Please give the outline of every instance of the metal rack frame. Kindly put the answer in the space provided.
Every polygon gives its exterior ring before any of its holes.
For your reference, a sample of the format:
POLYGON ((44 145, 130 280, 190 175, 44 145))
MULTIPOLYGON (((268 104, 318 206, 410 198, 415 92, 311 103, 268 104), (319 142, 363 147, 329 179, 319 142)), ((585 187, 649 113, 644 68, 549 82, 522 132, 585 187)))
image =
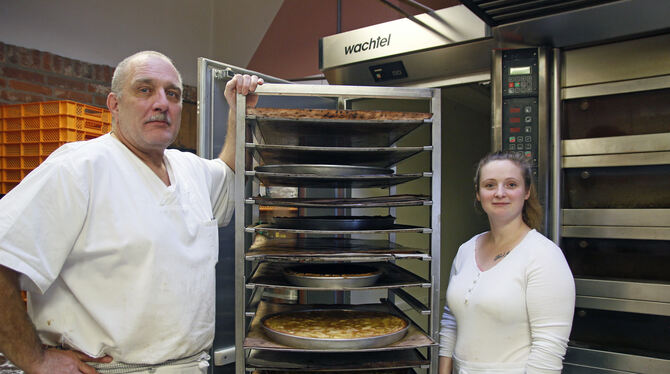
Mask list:
MULTIPOLYGON (((302 96, 313 96, 337 98, 340 104, 353 99, 405 99, 429 101, 432 114, 431 125, 431 172, 423 176, 431 178, 431 205, 430 231, 421 231, 430 235, 430 256, 428 256, 430 277, 429 306, 424 306, 404 290, 395 290, 391 296, 396 295, 418 310, 421 315, 428 315, 429 335, 436 343, 439 339, 440 313, 439 309, 440 287, 440 239, 441 175, 441 144, 441 98, 439 89, 398 88, 392 87, 329 86, 281 84, 265 84, 256 90, 257 95, 302 96)), ((253 151, 253 147, 248 147, 246 136, 247 117, 246 112, 246 97, 238 94, 235 123, 236 127, 235 190, 235 337, 236 374, 243 374, 247 369, 247 354, 243 345, 249 324, 246 319, 251 315, 246 309, 252 295, 247 286, 251 273, 246 260, 246 251, 250 244, 250 231, 247 226, 251 219, 258 216, 258 207, 248 194, 247 178, 253 178, 251 189, 253 195, 259 192, 259 183, 252 173, 246 171, 246 156, 248 151, 253 151)), ((429 373, 437 373, 438 349, 437 345, 433 345, 429 348, 430 366, 429 373)), ((389 190, 394 193, 394 187, 389 190)))

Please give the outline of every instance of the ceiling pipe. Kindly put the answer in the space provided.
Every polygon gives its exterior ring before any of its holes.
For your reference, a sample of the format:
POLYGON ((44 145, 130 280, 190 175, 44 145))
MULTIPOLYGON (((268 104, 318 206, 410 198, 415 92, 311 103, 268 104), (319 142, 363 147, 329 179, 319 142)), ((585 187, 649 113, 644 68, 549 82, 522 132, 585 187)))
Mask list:
MULTIPOLYGON (((380 1, 403 15, 408 19, 416 23, 439 36, 448 42, 453 42, 453 39, 443 34, 412 15, 408 13, 396 5, 392 3, 387 0, 380 0, 380 1)), ((404 0, 402 1, 407 2, 418 7, 420 6, 423 9, 429 9, 428 14, 435 11, 421 4, 411 0, 404 0)), ((447 23, 440 19, 443 24, 447 23)))
POLYGON ((337 0, 337 18, 336 33, 341 33, 341 0, 337 0))

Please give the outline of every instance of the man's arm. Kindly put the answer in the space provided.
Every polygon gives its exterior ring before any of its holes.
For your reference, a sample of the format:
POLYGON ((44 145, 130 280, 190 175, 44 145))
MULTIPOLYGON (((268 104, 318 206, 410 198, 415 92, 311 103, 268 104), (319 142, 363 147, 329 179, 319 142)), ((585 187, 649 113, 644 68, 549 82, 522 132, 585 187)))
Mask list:
POLYGON ((223 161, 234 171, 235 169, 235 148, 236 126, 236 96, 238 92, 244 95, 249 95, 246 100, 246 107, 255 107, 258 101, 258 96, 249 94, 254 92, 257 86, 264 84, 263 79, 253 75, 254 76, 236 74, 226 85, 224 93, 229 106, 228 122, 226 138, 219 157, 223 161))
POLYGON ((12 270, 0 265, 0 300, 3 306, 0 310, 0 350, 8 359, 21 368, 29 368, 41 360, 44 353, 41 344, 34 327, 27 314, 21 297, 18 279, 18 273, 12 270))
POLYGON ((0 308, 0 351, 15 365, 27 374, 67 374, 74 373, 97 374, 96 370, 82 361, 111 362, 111 357, 107 356, 96 359, 91 358, 79 352, 53 349, 44 349, 32 323, 26 311, 20 292, 19 281, 19 273, 0 265, 0 304, 4 307, 0 308))

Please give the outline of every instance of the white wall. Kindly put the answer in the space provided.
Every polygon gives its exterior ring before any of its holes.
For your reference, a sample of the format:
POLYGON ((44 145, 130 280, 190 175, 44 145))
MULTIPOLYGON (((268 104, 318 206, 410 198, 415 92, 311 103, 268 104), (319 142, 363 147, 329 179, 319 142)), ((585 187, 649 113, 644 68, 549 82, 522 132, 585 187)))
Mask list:
POLYGON ((56 0, 0 0, 0 42, 45 51, 66 57, 92 63, 114 66, 123 58, 139 50, 151 49, 160 51, 171 57, 180 71, 186 84, 197 85, 197 57, 206 57, 242 67, 246 67, 283 0, 56 0))

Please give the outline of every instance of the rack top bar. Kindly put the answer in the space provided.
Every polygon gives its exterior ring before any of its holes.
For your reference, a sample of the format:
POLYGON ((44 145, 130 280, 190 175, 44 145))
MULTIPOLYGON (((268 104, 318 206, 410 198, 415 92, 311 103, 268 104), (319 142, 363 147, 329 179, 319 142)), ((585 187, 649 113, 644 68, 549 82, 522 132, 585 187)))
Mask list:
POLYGON ((359 86, 337 85, 318 85, 286 84, 266 83, 256 88, 255 93, 261 95, 309 96, 327 96, 353 98, 383 98, 406 99, 431 99, 433 96, 433 90, 429 88, 387 87, 359 86))

